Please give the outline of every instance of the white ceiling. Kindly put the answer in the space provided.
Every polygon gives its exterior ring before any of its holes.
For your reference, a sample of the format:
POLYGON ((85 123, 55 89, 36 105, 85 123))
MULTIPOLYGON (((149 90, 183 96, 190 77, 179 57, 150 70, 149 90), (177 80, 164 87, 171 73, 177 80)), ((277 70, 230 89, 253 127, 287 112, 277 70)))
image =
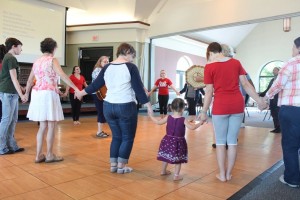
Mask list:
POLYGON ((204 31, 194 32, 183 34, 182 35, 205 43, 218 42, 223 44, 227 44, 233 47, 234 48, 236 48, 243 39, 246 38, 249 33, 258 25, 256 24, 251 24, 247 25, 243 25, 231 27, 222 28, 204 31))
MULTIPOLYGON (((39 0, 51 3, 64 6, 69 8, 67 12, 67 25, 89 24, 96 23, 100 23, 132 21, 141 21, 146 22, 149 17, 154 10, 162 6, 163 1, 159 0, 62 0, 39 0)), ((217 29, 204 31, 187 33, 181 35, 183 36, 200 41, 206 43, 214 42, 214 41, 227 44, 235 48, 255 27, 258 24, 249 24, 251 25, 246 25, 231 27, 217 29)))

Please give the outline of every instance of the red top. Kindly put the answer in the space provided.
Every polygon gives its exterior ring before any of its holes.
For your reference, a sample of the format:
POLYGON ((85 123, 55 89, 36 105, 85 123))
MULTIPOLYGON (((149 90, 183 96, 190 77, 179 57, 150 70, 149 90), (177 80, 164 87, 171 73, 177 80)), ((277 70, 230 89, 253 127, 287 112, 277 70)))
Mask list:
MULTIPOLYGON (((81 75, 80 74, 80 79, 76 78, 74 74, 73 74, 71 75, 70 75, 69 79, 70 77, 70 79, 80 91, 83 89, 83 85, 86 81, 84 77, 81 75)), ((75 92, 73 88, 70 87, 69 92, 73 94, 75 93, 73 92, 75 92)))
POLYGON ((217 62, 206 65, 204 71, 204 84, 213 84, 214 92, 214 97, 212 113, 216 115, 231 114, 244 113, 244 100, 239 88, 239 75, 246 75, 246 72, 239 61, 235 59, 231 59, 224 62, 217 62))
POLYGON ((159 89, 158 92, 159 90, 158 94, 161 95, 168 95, 169 93, 168 87, 172 85, 171 79, 170 81, 168 78, 164 78, 164 79, 161 78, 159 79, 155 82, 155 84, 158 88, 159 89))

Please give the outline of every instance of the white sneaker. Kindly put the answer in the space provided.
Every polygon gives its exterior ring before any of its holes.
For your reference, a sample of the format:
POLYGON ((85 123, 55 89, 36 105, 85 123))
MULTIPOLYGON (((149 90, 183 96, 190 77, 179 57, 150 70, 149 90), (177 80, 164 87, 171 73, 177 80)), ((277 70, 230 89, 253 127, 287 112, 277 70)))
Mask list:
POLYGON ((281 175, 279 179, 281 183, 282 182, 284 184, 285 184, 291 187, 295 188, 299 187, 299 185, 295 185, 287 183, 284 179, 284 175, 281 175))
POLYGON ((245 128, 245 123, 241 123, 241 127, 240 125, 241 128, 245 128))

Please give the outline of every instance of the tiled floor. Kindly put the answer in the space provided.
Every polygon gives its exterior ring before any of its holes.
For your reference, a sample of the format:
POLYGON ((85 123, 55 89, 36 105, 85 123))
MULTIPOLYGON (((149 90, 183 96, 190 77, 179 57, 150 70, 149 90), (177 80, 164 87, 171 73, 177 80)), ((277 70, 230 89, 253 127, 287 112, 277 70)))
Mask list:
MULTIPOLYGON (((23 121, 18 123, 15 136, 20 146, 25 148, 25 152, 10 155, 0 156, 0 199, 35 200, 60 200, 77 199, 94 200, 99 199, 124 200, 131 199, 150 200, 154 199, 167 200, 175 200, 184 199, 191 200, 200 199, 217 200, 226 199, 236 192, 283 157, 282 156, 280 141, 282 135, 269 133, 270 129, 249 127, 241 128, 238 145, 238 155, 231 182, 222 183, 216 179, 217 167, 215 151, 211 146, 213 139, 212 124, 206 124, 194 131, 188 131, 186 136, 189 149, 189 162, 182 166, 183 181, 177 182, 172 182, 172 176, 163 177, 159 175, 161 163, 155 159, 160 141, 165 133, 165 125, 154 125, 147 116, 139 116, 138 128, 134 145, 129 164, 134 169, 133 173, 120 175, 109 172, 109 152, 111 137, 104 139, 94 137, 97 125, 95 116, 81 119, 82 124, 74 127, 72 121, 68 119, 59 123, 55 146, 55 152, 65 158, 64 162, 47 164, 34 164, 36 142, 35 138, 38 127, 36 123, 23 121)), ((106 124, 105 131, 110 132, 109 128, 106 124)), ((169 166, 173 172, 173 166, 169 166)))

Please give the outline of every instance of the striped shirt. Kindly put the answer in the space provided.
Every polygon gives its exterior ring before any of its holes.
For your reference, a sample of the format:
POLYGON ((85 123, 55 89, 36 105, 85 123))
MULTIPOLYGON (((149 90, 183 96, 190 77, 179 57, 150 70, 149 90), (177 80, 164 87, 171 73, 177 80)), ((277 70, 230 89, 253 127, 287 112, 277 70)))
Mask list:
POLYGON ((269 99, 273 99, 274 95, 278 93, 279 93, 278 104, 278 106, 285 105, 295 106, 299 106, 300 108, 300 55, 297 55, 286 62, 282 68, 279 72, 278 76, 271 87, 266 94, 266 95, 269 99))

